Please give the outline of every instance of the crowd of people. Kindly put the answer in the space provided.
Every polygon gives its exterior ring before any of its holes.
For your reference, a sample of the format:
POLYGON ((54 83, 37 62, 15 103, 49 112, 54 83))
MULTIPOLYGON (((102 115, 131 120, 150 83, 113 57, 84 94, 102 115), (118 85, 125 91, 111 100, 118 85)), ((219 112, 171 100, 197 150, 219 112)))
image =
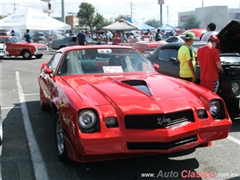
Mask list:
MULTIPOLYGON (((180 69, 179 74, 180 78, 194 83, 197 81, 196 72, 196 64, 198 63, 201 69, 200 74, 200 85, 216 93, 218 89, 219 85, 219 80, 218 73, 223 71, 220 61, 219 49, 220 41, 217 36, 216 27, 215 23, 211 22, 207 27, 207 31, 201 38, 202 41, 207 41, 206 45, 199 48, 198 51, 198 58, 196 63, 196 57, 195 53, 192 48, 195 39, 195 35, 191 32, 187 32, 185 35, 184 43, 178 51, 178 60, 180 63, 180 69)), ((137 36, 127 37, 124 31, 118 32, 113 33, 109 31, 104 31, 104 33, 97 32, 95 39, 103 41, 108 45, 110 41, 114 45, 121 43, 125 43, 129 42, 129 38, 133 42, 139 41, 141 39, 137 36)), ((148 29, 142 36, 148 36, 149 41, 160 41, 162 38, 162 33, 159 28, 154 36, 152 31, 148 29)), ((87 37, 92 35, 86 31, 82 31, 77 34, 77 40, 79 45, 87 45, 87 37)), ((25 41, 31 43, 32 41, 32 37, 28 28, 24 35, 25 41)), ((16 32, 13 29, 11 32, 11 36, 17 36, 16 32)), ((65 36, 70 36, 67 32, 65 36)))

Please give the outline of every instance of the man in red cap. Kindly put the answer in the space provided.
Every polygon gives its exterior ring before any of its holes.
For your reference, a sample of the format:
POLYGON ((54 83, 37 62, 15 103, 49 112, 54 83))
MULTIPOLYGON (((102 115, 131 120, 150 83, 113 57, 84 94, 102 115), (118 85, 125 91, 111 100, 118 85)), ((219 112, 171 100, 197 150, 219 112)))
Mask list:
POLYGON ((223 72, 223 69, 220 63, 220 54, 219 56, 220 41, 217 36, 213 35, 212 35, 207 42, 207 44, 206 45, 199 48, 197 53, 197 57, 198 63, 200 67, 200 78, 201 82, 200 85, 216 93, 217 93, 219 86, 219 79, 218 72, 223 72))

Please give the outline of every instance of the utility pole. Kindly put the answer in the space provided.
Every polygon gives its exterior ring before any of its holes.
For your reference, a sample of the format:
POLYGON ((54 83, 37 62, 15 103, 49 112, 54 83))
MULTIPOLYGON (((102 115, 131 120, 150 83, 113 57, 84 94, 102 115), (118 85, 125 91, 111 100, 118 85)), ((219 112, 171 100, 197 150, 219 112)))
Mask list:
POLYGON ((167 24, 169 24, 169 10, 167 5, 167 24))
POLYGON ((162 18, 162 5, 164 4, 164 0, 158 0, 158 4, 160 4, 160 25, 161 27, 163 23, 162 18))
POLYGON ((61 4, 62 18, 62 22, 65 22, 65 18, 64 9, 64 0, 61 0, 61 4))
POLYGON ((204 7, 204 0, 202 0, 202 7, 204 7))
POLYGON ((134 14, 133 10, 133 6, 136 5, 132 2, 130 2, 130 10, 131 16, 130 14, 131 18, 133 18, 133 14, 134 14))

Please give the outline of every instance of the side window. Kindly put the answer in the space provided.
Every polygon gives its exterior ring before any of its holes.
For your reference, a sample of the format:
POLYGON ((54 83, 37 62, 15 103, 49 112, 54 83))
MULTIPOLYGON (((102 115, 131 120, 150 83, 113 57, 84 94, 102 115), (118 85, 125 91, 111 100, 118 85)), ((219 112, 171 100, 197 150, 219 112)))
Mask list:
POLYGON ((75 38, 74 36, 72 39, 72 42, 76 42, 77 40, 76 36, 75 38))
POLYGON ((168 39, 167 42, 170 42, 168 43, 173 42, 177 42, 179 40, 175 37, 172 37, 168 39))
POLYGON ((159 51, 158 58, 159 60, 168 61, 169 61, 169 60, 171 57, 178 58, 178 50, 176 49, 162 49, 159 51))
POLYGON ((56 53, 52 58, 48 65, 48 67, 52 69, 53 71, 52 75, 53 74, 54 74, 57 67, 59 63, 60 59, 62 55, 62 53, 56 53))

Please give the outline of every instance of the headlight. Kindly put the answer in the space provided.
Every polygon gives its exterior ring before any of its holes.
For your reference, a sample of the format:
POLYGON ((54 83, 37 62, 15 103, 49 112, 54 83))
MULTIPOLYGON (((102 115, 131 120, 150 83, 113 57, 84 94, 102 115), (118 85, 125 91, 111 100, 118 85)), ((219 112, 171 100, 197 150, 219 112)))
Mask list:
POLYGON ((216 116, 219 112, 221 108, 220 104, 218 100, 214 100, 210 101, 210 103, 209 110, 212 116, 216 116))
POLYGON ((237 82, 233 82, 232 85, 232 91, 236 96, 237 94, 237 93, 239 90, 239 83, 237 82))
POLYGON ((96 114, 91 110, 84 110, 80 112, 79 115, 78 122, 80 127, 86 129, 90 128, 94 126, 97 120, 96 114))

